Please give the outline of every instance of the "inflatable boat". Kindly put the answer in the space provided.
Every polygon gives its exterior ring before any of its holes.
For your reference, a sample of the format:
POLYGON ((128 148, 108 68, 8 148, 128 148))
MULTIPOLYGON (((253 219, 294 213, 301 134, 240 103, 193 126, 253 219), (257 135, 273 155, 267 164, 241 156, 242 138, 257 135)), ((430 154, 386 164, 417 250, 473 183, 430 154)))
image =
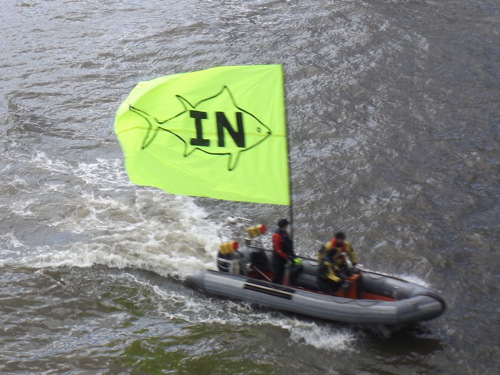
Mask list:
MULTIPOLYGON (((301 270, 293 279, 293 285, 272 284, 272 272, 271 267, 272 251, 248 245, 225 256, 219 252, 218 263, 219 271, 207 270, 200 273, 188 276, 186 281, 189 286, 209 294, 254 303, 271 308, 321 319, 355 324, 400 325, 409 324, 432 319, 442 314, 446 307, 445 301, 437 294, 428 288, 393 276, 361 269, 360 273, 352 276, 349 290, 340 290, 334 294, 328 294, 321 292, 317 283, 317 275, 318 261, 300 256, 301 270)), ((287 274, 290 278, 290 267, 287 274)))

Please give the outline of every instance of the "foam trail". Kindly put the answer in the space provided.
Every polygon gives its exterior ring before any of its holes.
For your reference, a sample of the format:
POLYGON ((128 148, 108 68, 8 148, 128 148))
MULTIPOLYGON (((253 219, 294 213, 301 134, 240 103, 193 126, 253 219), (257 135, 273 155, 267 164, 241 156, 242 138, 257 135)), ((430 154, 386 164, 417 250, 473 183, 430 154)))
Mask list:
POLYGON ((353 345, 357 339, 353 331, 347 328, 340 330, 330 325, 311 323, 300 323, 292 326, 288 328, 291 334, 291 340, 298 343, 304 342, 306 344, 314 347, 320 349, 335 351, 348 351, 353 350, 353 345))
MULTIPOLYGON (((49 245, 27 246, 13 233, 2 235, 5 248, 27 248, 22 258, 3 260, 10 262, 21 262, 35 267, 68 266, 89 267, 95 264, 121 268, 128 267, 155 271, 161 275, 182 278, 190 272, 212 267, 220 240, 220 225, 209 220, 204 209, 198 206, 193 198, 169 195, 161 190, 133 185, 129 182, 119 159, 100 159, 92 163, 75 163, 59 160, 53 160, 45 153, 36 150, 30 161, 34 171, 44 176, 36 191, 39 196, 43 196, 51 210, 43 209, 36 195, 28 200, 23 200, 24 194, 17 198, 13 205, 12 214, 21 217, 37 217, 33 230, 43 230, 47 235, 49 245), (76 182, 67 185, 68 175, 76 182), (53 197, 51 202, 48 197, 53 197)), ((15 175, 14 181, 21 181, 15 175)))
POLYGON ((351 327, 340 328, 325 322, 308 322, 285 315, 275 311, 258 311, 250 304, 243 302, 204 297, 196 298, 154 286, 154 290, 161 300, 165 302, 162 312, 168 319, 181 319, 192 324, 207 324, 265 326, 276 327, 289 332, 289 338, 291 343, 305 344, 322 350, 343 352, 352 350, 359 336, 351 327), (177 305, 179 310, 171 311, 171 305, 177 305))

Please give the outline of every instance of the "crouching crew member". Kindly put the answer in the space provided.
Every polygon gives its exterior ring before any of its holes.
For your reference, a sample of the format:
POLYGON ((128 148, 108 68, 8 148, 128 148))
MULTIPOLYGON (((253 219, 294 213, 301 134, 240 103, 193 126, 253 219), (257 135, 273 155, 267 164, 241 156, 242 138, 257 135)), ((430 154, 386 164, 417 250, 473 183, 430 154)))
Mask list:
POLYGON ((344 232, 336 232, 335 237, 328 242, 324 244, 318 255, 318 261, 321 262, 321 256, 326 252, 331 252, 331 254, 335 252, 341 254, 342 258, 337 265, 347 276, 351 276, 354 274, 359 273, 359 269, 356 265, 358 264, 358 260, 357 256, 349 242, 346 241, 346 236, 344 232), (349 268, 346 258, 348 258, 352 264, 352 268, 349 268))
POLYGON ((334 250, 330 250, 318 255, 319 264, 317 281, 321 291, 332 294, 338 291, 341 287, 345 290, 349 290, 350 284, 347 280, 347 277, 338 265, 343 263, 344 259, 340 253, 334 250))

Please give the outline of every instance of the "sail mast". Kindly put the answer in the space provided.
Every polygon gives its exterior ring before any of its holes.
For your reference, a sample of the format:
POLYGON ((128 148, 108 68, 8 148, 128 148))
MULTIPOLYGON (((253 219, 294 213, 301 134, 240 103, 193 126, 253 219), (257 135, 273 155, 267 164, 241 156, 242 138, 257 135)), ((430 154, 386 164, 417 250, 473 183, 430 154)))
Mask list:
POLYGON ((288 175, 289 197, 289 216, 291 224, 290 231, 290 238, 293 239, 294 229, 294 220, 293 199, 293 194, 291 170, 290 144, 290 138, 289 127, 287 119, 287 115, 286 106, 284 106, 285 114, 285 119, 286 141, 287 152, 288 168, 288 175))

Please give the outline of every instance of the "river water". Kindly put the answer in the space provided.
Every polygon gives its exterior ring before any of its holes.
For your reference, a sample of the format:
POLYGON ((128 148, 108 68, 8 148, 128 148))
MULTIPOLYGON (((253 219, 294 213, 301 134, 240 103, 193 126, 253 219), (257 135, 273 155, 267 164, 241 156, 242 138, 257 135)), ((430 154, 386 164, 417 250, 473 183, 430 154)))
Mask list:
POLYGON ((266 0, 150 0, 3 0, 0 15, 0 372, 8 374, 464 374, 496 375, 500 366, 499 243, 500 6, 494 0, 342 0, 338 1, 266 0), (344 230, 365 266, 409 279, 436 289, 449 304, 444 316, 412 327, 363 327, 319 321, 233 301, 209 297, 185 287, 182 282, 189 273, 212 267, 219 242, 242 232, 245 225, 261 223, 273 228, 277 219, 290 215, 287 207, 228 202, 170 195, 157 189, 136 186, 128 182, 113 125, 115 111, 138 81, 222 65, 283 64, 285 77, 295 241, 299 254, 309 256, 337 230, 344 230), (228 218, 240 218, 237 224, 228 224, 228 218))

